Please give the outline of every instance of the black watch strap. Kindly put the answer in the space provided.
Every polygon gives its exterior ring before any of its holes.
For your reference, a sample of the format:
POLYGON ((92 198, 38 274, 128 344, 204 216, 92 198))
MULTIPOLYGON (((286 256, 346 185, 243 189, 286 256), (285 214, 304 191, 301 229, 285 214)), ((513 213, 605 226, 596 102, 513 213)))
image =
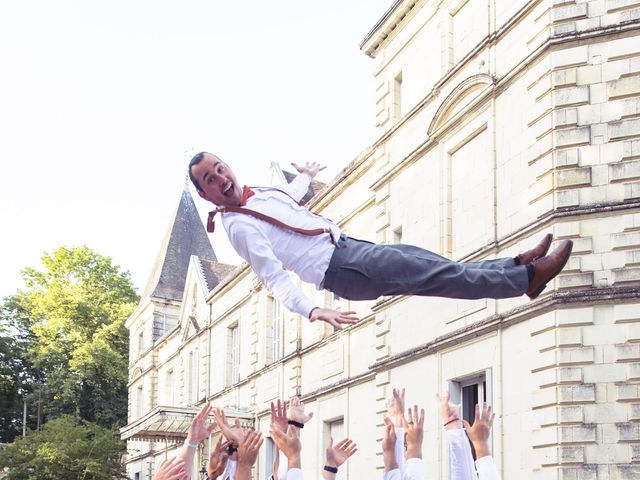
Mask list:
POLYGON ((325 471, 332 473, 337 474, 338 470, 338 468, 337 467, 333 467, 325 465, 324 468, 325 471))

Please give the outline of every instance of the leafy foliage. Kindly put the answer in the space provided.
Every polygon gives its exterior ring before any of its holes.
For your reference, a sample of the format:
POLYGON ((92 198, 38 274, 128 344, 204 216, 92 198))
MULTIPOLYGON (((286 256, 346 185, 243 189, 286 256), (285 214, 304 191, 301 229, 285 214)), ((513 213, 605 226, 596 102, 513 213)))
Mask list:
POLYGON ((127 477, 122 473, 121 458, 125 443, 120 441, 116 430, 103 428, 94 423, 83 421, 71 416, 63 416, 49 421, 41 431, 32 431, 24 438, 19 438, 0 451, 0 467, 6 467, 6 480, 58 480, 67 479, 108 480, 127 477))
POLYGON ((44 271, 31 268, 23 269, 23 278, 28 288, 17 296, 20 306, 29 314, 25 321, 32 334, 28 355, 33 365, 43 372, 44 381, 39 394, 45 398, 45 414, 51 418, 65 414, 75 414, 88 421, 94 421, 105 427, 124 423, 126 419, 128 336, 124 323, 138 300, 128 273, 113 265, 110 258, 99 255, 87 247, 61 248, 43 256, 44 271))

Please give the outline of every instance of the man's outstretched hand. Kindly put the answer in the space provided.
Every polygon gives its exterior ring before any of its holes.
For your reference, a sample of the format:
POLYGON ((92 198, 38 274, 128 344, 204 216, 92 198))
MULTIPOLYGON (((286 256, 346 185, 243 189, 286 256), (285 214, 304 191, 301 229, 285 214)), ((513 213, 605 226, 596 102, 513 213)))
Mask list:
POLYGON ((338 330, 342 330, 344 325, 348 325, 357 323, 359 319, 355 315, 355 311, 342 312, 335 310, 324 308, 315 308, 311 313, 309 320, 312 322, 319 320, 324 321, 328 323, 338 330))
POLYGON ((319 164, 315 162, 309 163, 308 161, 303 167, 297 164, 292 162, 292 164, 296 169, 300 173, 306 173, 309 177, 314 178, 318 172, 324 170, 326 167, 319 164))

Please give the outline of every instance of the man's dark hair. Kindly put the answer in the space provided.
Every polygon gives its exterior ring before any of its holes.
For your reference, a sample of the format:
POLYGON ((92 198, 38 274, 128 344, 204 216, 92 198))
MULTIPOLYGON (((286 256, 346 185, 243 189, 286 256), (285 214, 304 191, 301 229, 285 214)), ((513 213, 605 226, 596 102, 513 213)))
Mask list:
POLYGON ((192 167, 196 165, 201 162, 204 158, 205 154, 208 154, 208 152, 201 152, 193 156, 189 163, 188 170, 189 175, 190 179, 198 192, 201 192, 202 190, 198 182, 195 178, 192 173, 192 167))

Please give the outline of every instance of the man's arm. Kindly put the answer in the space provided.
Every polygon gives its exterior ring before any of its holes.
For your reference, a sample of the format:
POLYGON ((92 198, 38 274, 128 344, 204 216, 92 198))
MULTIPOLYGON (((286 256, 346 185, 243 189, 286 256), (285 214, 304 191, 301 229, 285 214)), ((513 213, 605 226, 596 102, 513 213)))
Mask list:
POLYGON ((478 405, 476 405, 474 424, 471 427, 468 422, 464 421, 468 436, 472 443, 476 452, 476 464, 479 480, 499 480, 500 478, 498 471, 490 451, 489 440, 490 433, 495 415, 492 411, 492 407, 485 402, 481 411, 478 405))
POLYGON ((419 410, 417 405, 408 409, 408 420, 403 421, 406 433, 407 451, 407 458, 403 475, 403 480, 422 480, 426 473, 422 456, 422 449, 424 425, 424 409, 419 410))
POLYGON ((251 470, 256 461, 259 450, 263 442, 260 432, 251 431, 253 432, 247 432, 238 448, 238 460, 235 478, 237 480, 251 480, 251 470))
POLYGON ((284 269, 282 263, 275 255, 270 241, 259 228, 250 221, 236 221, 229 224, 228 231, 229 238, 237 253, 249 264, 268 290, 289 310, 308 319, 312 309, 319 306, 301 292, 284 269))
POLYGON ((459 412, 460 406, 450 403, 450 394, 448 391, 442 399, 439 394, 436 397, 440 403, 440 413, 445 430, 445 434, 449 445, 449 460, 450 480, 477 480, 477 474, 474 467, 472 452, 470 443, 464 431, 462 422, 459 418, 459 412))
POLYGON ((294 179, 294 180, 284 187, 283 190, 298 202, 302 199, 307 192, 311 181, 319 171, 324 170, 326 167, 320 165, 315 162, 310 163, 308 162, 304 165, 300 165, 293 163, 292 164, 299 173, 294 179))

